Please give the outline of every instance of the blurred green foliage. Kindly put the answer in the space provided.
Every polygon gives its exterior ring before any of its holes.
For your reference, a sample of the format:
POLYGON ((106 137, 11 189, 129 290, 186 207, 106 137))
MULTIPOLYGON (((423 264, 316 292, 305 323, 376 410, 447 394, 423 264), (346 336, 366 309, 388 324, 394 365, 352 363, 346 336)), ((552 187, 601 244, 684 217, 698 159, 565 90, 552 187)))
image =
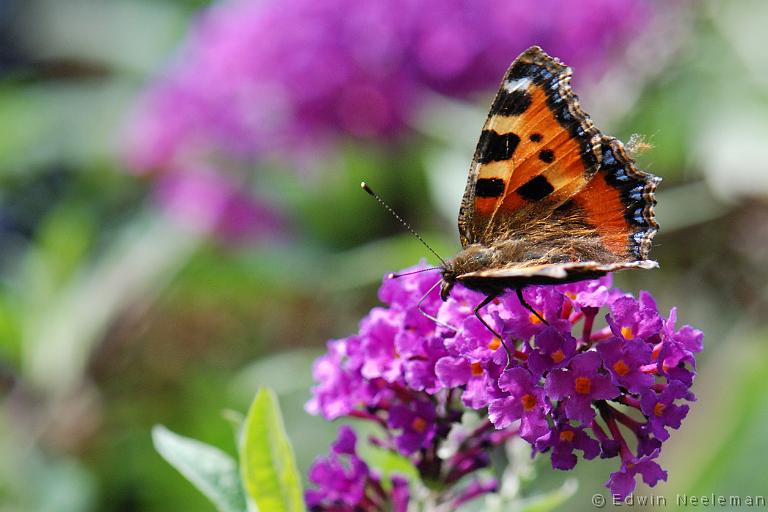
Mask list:
MULTIPOLYGON (((367 180, 444 255, 458 247, 454 217, 486 99, 469 106, 441 102, 415 128, 413 138, 385 148, 349 142, 326 168, 302 178, 277 167, 254 169, 290 222, 285 237, 268 243, 227 245, 181 228, 159 211, 151 196, 152 179, 132 176, 122 168, 118 151, 122 124, 144 83, 166 63, 202 1, 64 1, 1 2, 12 22, 10 58, 0 69, 0 401, 0 511, 210 510, 210 504, 154 452, 149 431, 154 423, 236 454, 231 425, 220 411, 246 411, 258 385, 277 390, 301 475, 333 437, 336 427, 302 411, 312 383, 310 364, 329 338, 346 336, 375 301, 379 277, 430 255, 359 189, 360 179, 367 180)), ((616 276, 623 287, 652 289, 664 311, 677 304, 680 318, 707 332, 696 391, 699 398, 681 432, 675 432, 660 463, 669 469, 670 482, 652 491, 672 496, 678 493, 758 494, 768 488, 761 458, 768 448, 762 426, 768 415, 767 319, 768 315, 768 209, 764 142, 739 131, 768 116, 768 47, 749 43, 756 26, 747 19, 767 19, 765 2, 702 1, 647 40, 670 48, 659 68, 617 70, 611 77, 644 77, 614 110, 602 109, 599 91, 612 84, 587 84, 583 102, 601 127, 626 139, 634 132, 645 134, 654 147, 638 158, 645 167, 664 177, 657 210, 662 228, 655 251, 661 271, 616 276), (745 146, 712 143, 711 133, 743 135, 745 146)), ((589 496, 601 488, 611 468, 594 460, 574 471, 581 485, 568 510, 590 510, 589 496)), ((543 458, 537 462, 541 488, 558 488, 570 475, 550 472, 543 458)))

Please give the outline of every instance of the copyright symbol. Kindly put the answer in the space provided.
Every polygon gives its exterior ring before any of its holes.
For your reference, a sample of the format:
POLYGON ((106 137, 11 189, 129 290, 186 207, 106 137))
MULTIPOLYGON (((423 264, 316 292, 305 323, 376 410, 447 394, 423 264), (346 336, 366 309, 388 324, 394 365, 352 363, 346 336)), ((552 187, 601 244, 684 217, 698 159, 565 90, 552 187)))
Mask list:
POLYGON ((592 505, 598 508, 602 508, 604 507, 606 503, 606 499, 603 495, 598 493, 599 494, 594 494, 591 499, 592 505))

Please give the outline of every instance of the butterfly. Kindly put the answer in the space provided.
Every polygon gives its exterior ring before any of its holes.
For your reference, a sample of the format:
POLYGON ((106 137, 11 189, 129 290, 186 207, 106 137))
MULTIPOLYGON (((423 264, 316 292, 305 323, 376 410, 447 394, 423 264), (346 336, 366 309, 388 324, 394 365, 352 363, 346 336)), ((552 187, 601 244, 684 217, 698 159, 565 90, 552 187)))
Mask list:
POLYGON ((565 283, 600 277, 611 271, 633 268, 653 269, 659 265, 648 258, 653 237, 659 228, 654 216, 655 191, 661 178, 638 169, 619 140, 601 133, 582 109, 570 86, 572 70, 534 45, 512 62, 493 101, 473 157, 458 219, 462 250, 442 264, 441 297, 446 301, 456 282, 487 295, 475 309, 475 315, 493 332, 480 315, 480 309, 506 290, 515 290, 522 303, 539 316, 524 300, 521 291, 527 285, 565 283))

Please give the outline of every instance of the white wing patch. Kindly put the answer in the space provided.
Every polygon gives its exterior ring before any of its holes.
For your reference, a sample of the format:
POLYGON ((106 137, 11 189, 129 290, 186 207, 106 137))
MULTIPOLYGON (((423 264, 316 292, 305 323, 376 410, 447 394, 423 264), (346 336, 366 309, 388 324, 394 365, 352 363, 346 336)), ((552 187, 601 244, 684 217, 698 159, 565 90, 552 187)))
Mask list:
POLYGON ((510 93, 517 90, 522 89, 528 89, 532 82, 531 77, 525 77, 517 79, 505 81, 502 86, 504 90, 510 93))

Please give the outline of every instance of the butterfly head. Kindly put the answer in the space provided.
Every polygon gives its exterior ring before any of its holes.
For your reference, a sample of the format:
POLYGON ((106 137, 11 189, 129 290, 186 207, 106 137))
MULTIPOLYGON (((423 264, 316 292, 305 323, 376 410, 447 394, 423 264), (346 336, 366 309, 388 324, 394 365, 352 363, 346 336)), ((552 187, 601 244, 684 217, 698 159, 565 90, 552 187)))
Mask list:
POLYGON ((441 299, 446 301, 454 285, 461 275, 490 268, 496 260, 498 255, 497 249, 477 244, 473 244, 468 246, 453 257, 447 260, 442 267, 441 299))

